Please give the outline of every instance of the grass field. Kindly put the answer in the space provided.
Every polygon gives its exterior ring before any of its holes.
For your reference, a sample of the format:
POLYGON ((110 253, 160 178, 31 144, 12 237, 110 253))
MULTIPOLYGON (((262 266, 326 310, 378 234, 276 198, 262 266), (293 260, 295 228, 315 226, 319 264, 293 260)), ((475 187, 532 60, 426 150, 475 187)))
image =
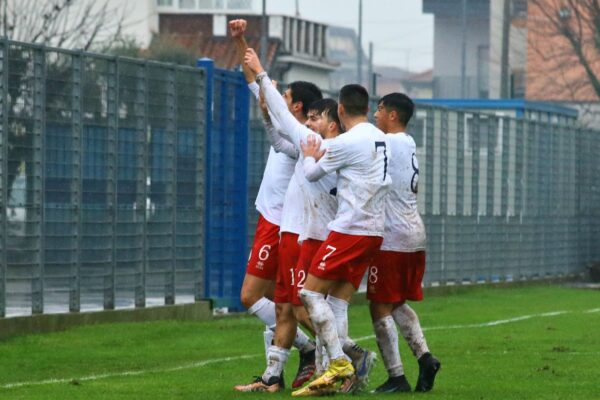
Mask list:
MULTIPOLYGON (((262 338, 263 326, 254 318, 245 316, 224 318, 203 322, 162 322, 95 325, 58 333, 23 336, 0 342, 0 399, 237 399, 290 398, 289 389, 279 394, 239 394, 231 391, 234 384, 247 382, 265 368, 262 338)), ((600 399, 600 370, 597 362, 600 357, 600 291, 540 285, 535 286, 493 288, 475 287, 461 288, 450 294, 429 295, 422 303, 413 305, 419 314, 431 349, 443 364, 433 391, 427 394, 397 394, 402 398, 459 399, 600 399)), ((376 350, 366 304, 357 304, 350 307, 350 334, 367 347, 376 350)), ((407 377, 414 387, 418 366, 405 344, 401 349, 407 377)), ((386 376, 382 364, 378 363, 371 376, 371 389, 384 381, 386 376)), ((293 353, 286 371, 287 380, 292 381, 297 365, 297 353, 293 353)), ((352 398, 374 398, 374 394, 363 394, 352 398)))

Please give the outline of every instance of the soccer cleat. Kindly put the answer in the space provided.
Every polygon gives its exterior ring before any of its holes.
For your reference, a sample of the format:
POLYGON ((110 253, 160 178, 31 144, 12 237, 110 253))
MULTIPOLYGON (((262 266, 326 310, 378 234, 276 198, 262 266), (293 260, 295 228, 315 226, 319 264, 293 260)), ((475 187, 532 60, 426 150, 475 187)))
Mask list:
POLYGON ((252 383, 244 385, 238 385, 234 386, 234 390, 241 392, 262 392, 275 393, 283 390, 284 388, 282 377, 271 377, 267 383, 261 377, 257 377, 252 383))
POLYGON ((336 391, 336 383, 318 388, 312 388, 308 385, 303 388, 297 390, 292 392, 292 397, 312 397, 327 396, 331 396, 335 395, 336 391))
POLYGON ((368 350, 364 350, 362 356, 358 359, 354 365, 356 371, 355 374, 356 379, 354 384, 352 388, 352 392, 356 393, 365 389, 368 385, 369 379, 369 375, 371 371, 377 360, 377 356, 375 352, 368 350))
POLYGON ((374 390, 372 393, 385 393, 406 392, 411 392, 411 387, 405 376, 406 375, 402 375, 397 377, 389 377, 386 382, 385 382, 374 390))
POLYGON ((314 349, 305 353, 300 353, 300 361, 298 369, 297 374, 292 384, 292 388, 298 388, 311 379, 314 374, 316 369, 315 362, 315 351, 314 349))
POLYGON ((338 382, 350 377, 354 374, 354 368, 349 360, 343 357, 339 358, 331 361, 327 370, 318 378, 309 383, 307 387, 314 389, 319 388, 330 386, 338 382))
POLYGON ((423 355, 418 359, 419 369, 419 374, 417 382, 415 389, 416 392, 426 392, 432 390, 434 383, 436 375, 441 367, 441 364, 439 360, 435 358, 432 354, 428 352, 423 355))

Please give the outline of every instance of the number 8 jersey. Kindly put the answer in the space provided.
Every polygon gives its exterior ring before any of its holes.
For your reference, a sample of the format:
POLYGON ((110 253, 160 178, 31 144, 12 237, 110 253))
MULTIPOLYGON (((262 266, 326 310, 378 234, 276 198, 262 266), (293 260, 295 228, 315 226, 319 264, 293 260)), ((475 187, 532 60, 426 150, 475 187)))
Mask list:
POLYGON ((390 161, 388 170, 392 179, 392 183, 386 199, 385 236, 380 250, 402 252, 413 252, 425 250, 426 242, 425 228, 417 207, 418 176, 419 172, 416 154, 416 146, 413 138, 405 133, 387 134, 387 142, 394 156, 390 161))

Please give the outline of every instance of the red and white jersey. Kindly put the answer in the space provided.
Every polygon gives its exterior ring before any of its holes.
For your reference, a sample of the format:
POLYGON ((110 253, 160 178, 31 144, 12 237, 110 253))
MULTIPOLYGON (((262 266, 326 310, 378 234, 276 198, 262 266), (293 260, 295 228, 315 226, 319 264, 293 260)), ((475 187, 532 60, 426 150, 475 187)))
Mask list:
POLYGON ((391 180, 388 171, 388 162, 392 155, 388 145, 386 135, 372 124, 365 122, 357 125, 345 133, 328 142, 328 150, 316 165, 328 174, 337 171, 337 191, 338 207, 335 219, 328 226, 331 231, 353 235, 374 236, 383 236, 385 221, 385 200, 391 180))
POLYGON ((426 244, 425 227, 417 209, 418 169, 418 163, 416 155, 416 146, 413 138, 405 133, 387 134, 389 147, 395 156, 389 160, 388 171, 392 179, 392 184, 386 199, 385 222, 385 236, 380 250, 403 252, 415 252, 425 250, 426 244))
MULTIPOLYGON (((277 153, 271 146, 258 194, 255 202, 256 208, 261 215, 268 221, 273 224, 280 226, 282 222, 282 214, 285 194, 294 171, 294 167, 297 161, 283 153, 277 153)), ((248 85, 250 91, 258 98, 258 93, 259 87, 255 82, 248 85)))
MULTIPOLYGON (((337 177, 335 173, 331 173, 314 182, 309 182, 305 176, 303 166, 303 156, 300 143, 306 143, 307 137, 314 134, 320 141, 321 137, 296 120, 289 111, 286 104, 269 79, 263 77, 261 84, 266 101, 273 120, 279 125, 281 134, 291 141, 299 151, 299 160, 295 167, 295 171, 286 194, 281 231, 298 233, 300 242, 307 238, 319 240, 325 240, 329 233, 328 223, 334 219, 337 210, 336 187, 337 177), (302 196, 296 196, 296 183, 301 188, 302 196), (302 216, 302 221, 297 217, 302 216)), ((329 140, 323 140, 321 145, 322 149, 327 148, 329 140)))

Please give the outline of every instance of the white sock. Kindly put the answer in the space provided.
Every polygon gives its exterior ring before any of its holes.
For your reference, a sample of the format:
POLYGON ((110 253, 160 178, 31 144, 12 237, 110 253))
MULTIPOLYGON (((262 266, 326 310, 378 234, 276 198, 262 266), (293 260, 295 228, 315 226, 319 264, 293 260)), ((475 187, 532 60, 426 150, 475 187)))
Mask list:
POLYGON ((290 350, 272 345, 269 349, 268 354, 268 363, 267 368, 265 372, 262 377, 264 382, 268 382, 270 378, 274 376, 279 377, 281 374, 284 368, 289 356, 290 350))
POLYGON ((393 318, 398 325, 401 332, 416 358, 419 359, 421 356, 429 351, 418 317, 414 310, 406 304, 403 304, 392 311, 393 318))
MULTIPOLYGON (((348 302, 342 299, 338 298, 328 295, 326 299, 327 303, 330 307, 335 317, 335 322, 339 340, 342 345, 343 350, 348 356, 347 348, 351 349, 353 342, 348 344, 348 317, 347 313, 348 307, 348 302)), ((355 360, 351 355, 348 359, 355 360)))
POLYGON ((314 375, 319 376, 327 370, 329 362, 328 357, 324 348, 318 335, 315 340, 316 342, 315 360, 316 370, 314 375))
POLYGON ((315 349, 315 344, 311 341, 309 336, 305 333, 298 327, 293 345, 302 353, 306 353, 315 349))
POLYGON ((326 349, 330 360, 335 360, 344 357, 337 331, 335 317, 323 294, 311 291, 303 288, 300 293, 303 302, 307 310, 317 334, 320 338, 326 349))
POLYGON ((267 327, 266 325, 264 333, 263 331, 264 343, 265 355, 265 359, 268 366, 268 353, 269 349, 273 343, 274 336, 274 332, 268 325, 267 327))
POLYGON ((386 316, 373 323, 377 343, 382 356, 384 365, 390 377, 396 377, 404 375, 403 365, 401 359, 398 346, 398 333, 392 316, 386 316))
POLYGON ((248 312, 253 315, 255 315, 266 325, 274 328, 276 321, 275 303, 272 301, 264 297, 262 297, 248 309, 248 312))

